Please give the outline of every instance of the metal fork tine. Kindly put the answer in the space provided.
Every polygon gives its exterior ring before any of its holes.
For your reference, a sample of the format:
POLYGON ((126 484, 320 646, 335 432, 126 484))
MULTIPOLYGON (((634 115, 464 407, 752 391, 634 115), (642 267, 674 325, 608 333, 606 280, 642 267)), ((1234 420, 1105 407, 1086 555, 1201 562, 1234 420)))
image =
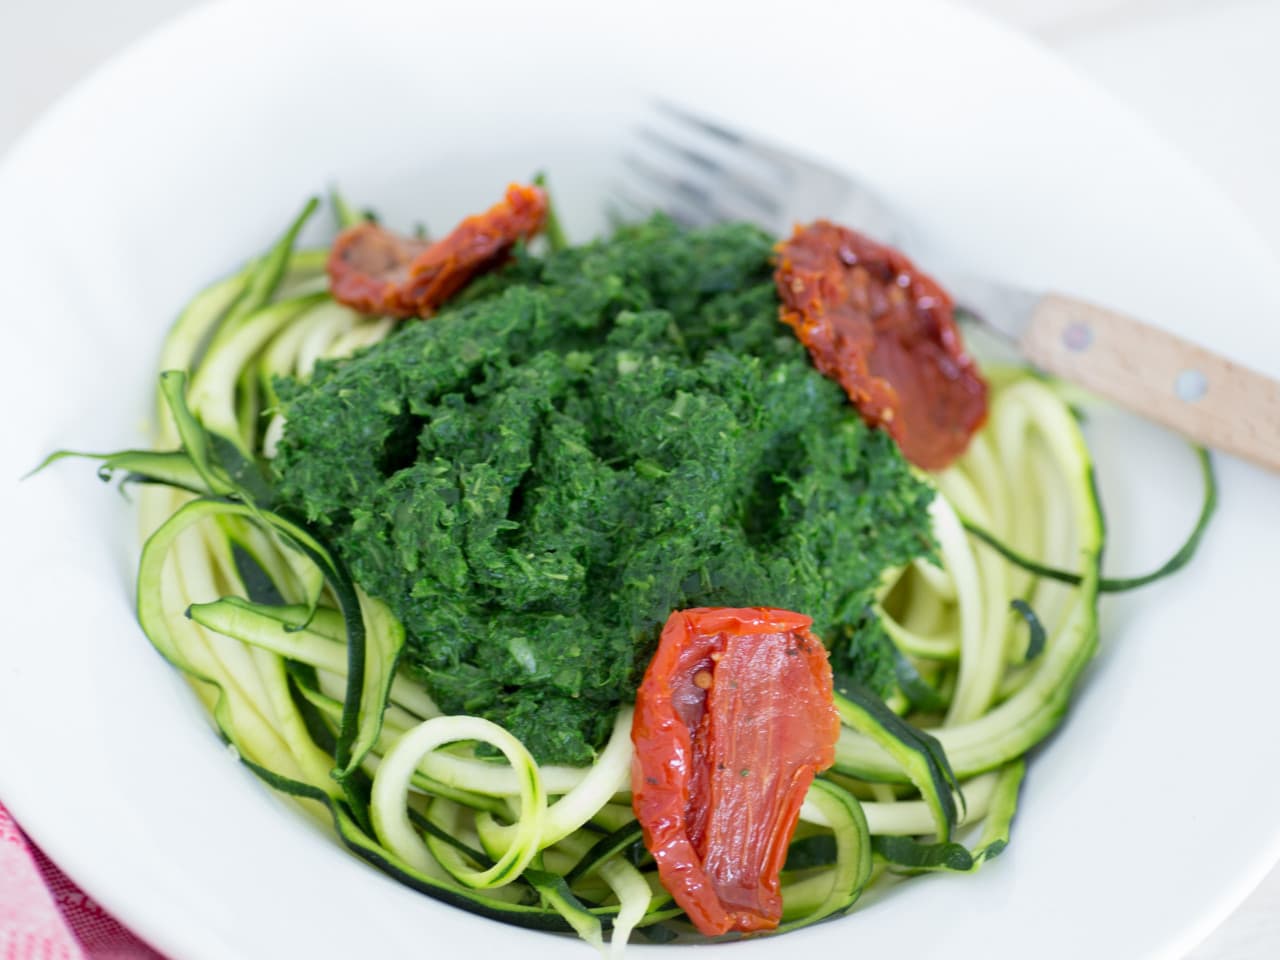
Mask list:
POLYGON ((665 99, 658 98, 653 101, 654 108, 659 112, 675 119, 684 124, 701 130, 707 134, 730 145, 739 146, 745 144, 742 134, 722 126, 707 118, 698 115, 665 99))
POLYGON ((662 212, 684 228, 695 228, 709 225, 715 220, 701 213, 696 218, 688 207, 676 202, 668 195, 655 195, 647 190, 638 189, 633 181, 626 184, 614 181, 610 190, 611 201, 606 212, 615 227, 622 224, 633 223, 646 219, 655 212, 662 212))
POLYGON ((684 144, 650 127, 642 127, 637 131, 640 140, 666 158, 694 169, 700 177, 712 180, 719 187, 732 192, 749 207, 757 212, 757 217, 771 224, 782 216, 782 209, 776 197, 777 189, 770 188, 741 169, 730 168, 729 164, 689 144, 684 144))
POLYGON ((668 100, 655 101, 653 121, 638 128, 633 149, 625 159, 639 190, 652 200, 647 209, 662 209, 681 222, 698 225, 727 220, 749 220, 778 235, 796 223, 823 217, 835 218, 878 239, 900 246, 906 245, 905 223, 875 194, 839 171, 728 127, 668 100))
POLYGON ((717 174, 723 171, 722 165, 707 154, 679 143, 650 126, 641 125, 636 131, 637 135, 642 142, 680 158, 707 174, 717 174))
POLYGON ((635 176, 638 185, 658 199, 654 206, 678 221, 689 226, 704 226, 732 219, 752 219, 751 217, 737 216, 713 200, 713 190, 690 179, 668 172, 633 153, 624 154, 623 162, 635 176))
POLYGON ((616 230, 626 224, 641 221, 653 213, 655 208, 632 195, 626 186, 618 182, 612 182, 610 186, 605 211, 610 228, 616 230))
POLYGON ((686 135, 694 134, 709 138, 739 157, 748 158, 757 165, 764 168, 785 186, 789 187, 801 176, 811 175, 812 171, 803 168, 808 165, 799 158, 762 141, 754 139, 744 132, 732 130, 711 119, 664 100, 655 101, 655 111, 678 125, 686 135))

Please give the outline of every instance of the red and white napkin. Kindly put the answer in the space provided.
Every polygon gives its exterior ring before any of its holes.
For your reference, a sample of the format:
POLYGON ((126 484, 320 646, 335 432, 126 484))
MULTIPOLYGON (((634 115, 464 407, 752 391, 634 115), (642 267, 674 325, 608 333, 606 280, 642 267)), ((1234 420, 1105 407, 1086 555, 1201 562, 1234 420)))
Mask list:
POLYGON ((0 803, 0 960, 165 960, 162 956, 134 935, 81 890, 26 837, 4 807, 0 803))

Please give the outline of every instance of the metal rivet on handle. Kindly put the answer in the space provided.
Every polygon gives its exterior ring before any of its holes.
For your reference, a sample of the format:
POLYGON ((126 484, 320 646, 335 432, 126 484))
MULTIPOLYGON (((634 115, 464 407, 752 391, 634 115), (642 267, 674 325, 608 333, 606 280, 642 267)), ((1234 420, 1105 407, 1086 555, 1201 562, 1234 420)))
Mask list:
POLYGON ((1190 367, 1180 372, 1176 378, 1174 387, 1177 397, 1182 401, 1190 403, 1197 401, 1203 397, 1207 391, 1208 387, 1207 379, 1202 371, 1190 367))
POLYGON ((1093 332, 1090 326, 1086 323, 1078 321, 1073 321, 1063 331, 1062 338, 1064 345, 1069 349, 1076 352, 1083 352, 1089 348, 1093 339, 1093 332))

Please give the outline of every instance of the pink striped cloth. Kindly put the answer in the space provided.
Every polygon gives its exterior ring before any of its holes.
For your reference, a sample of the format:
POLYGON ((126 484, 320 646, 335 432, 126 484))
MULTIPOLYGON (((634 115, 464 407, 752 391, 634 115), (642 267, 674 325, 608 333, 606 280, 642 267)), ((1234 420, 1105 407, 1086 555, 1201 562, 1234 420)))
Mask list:
POLYGON ((161 960, 165 959, 123 926, 83 892, 26 837, 7 811, 0 803, 0 960, 161 960))

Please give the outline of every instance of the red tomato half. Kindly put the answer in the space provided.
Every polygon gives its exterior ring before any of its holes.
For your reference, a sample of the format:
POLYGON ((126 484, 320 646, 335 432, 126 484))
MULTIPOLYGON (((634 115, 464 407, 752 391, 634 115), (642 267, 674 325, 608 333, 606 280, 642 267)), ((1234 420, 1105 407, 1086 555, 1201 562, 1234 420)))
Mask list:
POLYGON ((658 648, 638 691, 632 737, 635 748, 632 776, 633 806, 663 884, 702 933, 709 935, 776 928, 783 912, 778 880, 804 797, 816 773, 832 764, 841 721, 833 705, 832 675, 823 643, 810 632, 811 617, 772 608, 697 608, 673 613, 664 627, 658 648))
POLYGON ((796 229, 793 237, 779 245, 775 282, 782 305, 780 318, 794 329, 822 373, 840 383, 868 425, 881 427, 894 437, 907 460, 925 469, 942 469, 960 455, 985 418, 987 387, 971 358, 965 353, 948 294, 903 254, 847 228, 822 220, 796 229))
POLYGON ((547 211, 547 197, 538 187, 514 185, 509 186, 504 199, 484 213, 464 219, 449 235, 432 243, 400 236, 372 223, 363 223, 344 230, 334 241, 327 264, 332 294, 340 302, 364 313, 397 317, 428 316, 481 273, 500 265, 518 240, 530 238, 542 228, 547 211))

